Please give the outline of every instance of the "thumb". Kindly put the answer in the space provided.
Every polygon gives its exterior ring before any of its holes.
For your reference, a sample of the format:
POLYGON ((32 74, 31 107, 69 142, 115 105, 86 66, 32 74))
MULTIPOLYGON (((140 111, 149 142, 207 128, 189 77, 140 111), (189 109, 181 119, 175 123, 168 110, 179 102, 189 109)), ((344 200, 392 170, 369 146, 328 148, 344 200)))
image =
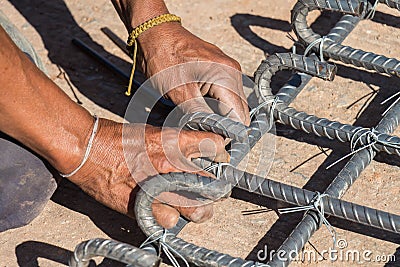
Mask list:
POLYGON ((230 157, 225 148, 225 142, 223 137, 219 135, 213 133, 207 132, 201 132, 185 130, 181 130, 179 138, 179 145, 184 156, 190 159, 202 157, 208 158, 216 162, 230 162, 230 157))

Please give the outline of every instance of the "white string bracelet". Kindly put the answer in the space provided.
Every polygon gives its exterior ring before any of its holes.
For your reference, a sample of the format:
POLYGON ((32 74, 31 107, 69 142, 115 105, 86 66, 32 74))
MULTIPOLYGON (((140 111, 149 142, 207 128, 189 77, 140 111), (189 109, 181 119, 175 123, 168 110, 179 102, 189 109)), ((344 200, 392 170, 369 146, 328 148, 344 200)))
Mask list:
POLYGON ((74 175, 81 169, 88 159, 93 143, 93 141, 98 129, 99 119, 95 114, 94 116, 94 124, 91 135, 89 139, 85 154, 82 161, 78 167, 70 173, 68 174, 61 174, 60 172, 60 176, 64 178, 68 178, 74 175))

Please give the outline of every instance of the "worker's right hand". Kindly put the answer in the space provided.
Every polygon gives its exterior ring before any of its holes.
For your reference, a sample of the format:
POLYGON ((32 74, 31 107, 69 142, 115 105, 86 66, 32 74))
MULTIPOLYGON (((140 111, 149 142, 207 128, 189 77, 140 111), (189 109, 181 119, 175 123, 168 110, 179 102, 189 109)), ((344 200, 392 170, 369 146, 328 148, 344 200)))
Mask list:
MULTIPOLYGON (((205 132, 181 131, 171 128, 160 128, 135 124, 125 125, 100 118, 98 131, 95 137, 89 159, 77 173, 69 179, 90 195, 103 204, 119 212, 133 217, 133 207, 138 185, 137 184, 148 177, 161 173, 179 172, 183 171, 207 175, 190 162, 190 158, 201 157, 208 157, 220 162, 229 162, 229 157, 224 147, 224 140, 221 136, 205 132), (142 134, 145 126, 145 135, 142 134)), ((166 193, 162 198, 164 203, 156 199, 153 204, 153 213, 159 223, 166 228, 172 228, 176 223, 180 214, 195 222, 203 222, 212 216, 212 205, 202 205, 197 201, 191 200, 172 193, 166 193), (172 203, 170 205, 164 204, 166 202, 172 203)), ((77 166, 70 166, 69 170, 63 170, 66 174, 77 166)))
POLYGON ((243 89, 242 74, 240 64, 235 60, 224 53, 218 47, 199 38, 176 22, 162 24, 146 31, 138 37, 140 56, 137 64, 150 80, 153 86, 158 89, 160 93, 180 107, 184 113, 190 113, 201 112, 212 113, 216 112, 222 115, 243 123, 249 125, 250 119, 247 101, 243 89), (207 94, 217 105, 216 110, 211 109, 204 98, 207 94))

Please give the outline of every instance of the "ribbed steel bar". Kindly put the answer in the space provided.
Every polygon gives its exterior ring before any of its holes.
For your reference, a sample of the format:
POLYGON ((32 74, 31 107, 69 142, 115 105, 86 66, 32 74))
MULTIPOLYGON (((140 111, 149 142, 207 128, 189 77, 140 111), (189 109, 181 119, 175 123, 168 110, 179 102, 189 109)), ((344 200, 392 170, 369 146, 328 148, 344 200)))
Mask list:
MULTIPOLYGON (((289 81, 289 82, 282 87, 277 94, 278 99, 287 105, 288 105, 295 99, 300 92, 308 83, 312 77, 311 75, 299 72, 301 73, 294 74, 289 81)), ((336 43, 342 43, 345 39, 356 26, 359 22, 360 18, 355 16, 349 15, 344 15, 328 33, 327 38, 331 39, 336 43)), ((313 60, 318 58, 314 55, 312 55, 313 60)))
MULTIPOLYGON (((368 146, 377 151, 383 151, 389 154, 395 154, 400 156, 400 138, 396 136, 392 136, 384 133, 381 133, 375 129, 366 129, 318 117, 301 112, 278 101, 274 110, 273 109, 275 119, 298 130, 335 140, 342 142, 349 142, 357 140, 359 146, 368 146)), ((278 71, 284 69, 291 69, 302 70, 317 77, 328 79, 328 75, 334 73, 324 69, 328 69, 329 65, 324 62, 317 63, 318 61, 307 58, 300 60, 292 60, 293 55, 287 54, 282 55, 278 54, 264 60, 256 72, 255 77, 256 85, 256 93, 259 99, 260 104, 275 97, 270 86, 273 75, 278 71)))
POLYGON ((390 7, 393 8, 400 10, 400 0, 379 0, 379 2, 385 4, 390 7))
MULTIPOLYGON (((298 252, 301 250, 311 237, 320 227, 321 218, 314 212, 310 211, 305 215, 301 221, 283 243, 277 251, 282 251, 286 252, 285 254, 275 255, 271 261, 268 264, 275 267, 284 267, 290 265, 290 258, 287 253, 294 251, 298 252)), ((343 169, 339 173, 325 191, 326 194, 336 198, 341 198, 352 184, 354 183, 364 169, 369 165, 377 153, 366 150, 362 150, 352 156, 343 169)), ((399 126, 400 103, 392 108, 382 119, 376 128, 381 132, 390 133, 394 131, 399 126)))
POLYGON ((241 123, 231 120, 227 117, 224 117, 217 114, 209 114, 200 112, 196 112, 198 113, 187 114, 183 116, 180 122, 181 125, 185 125, 187 129, 196 131, 199 130, 216 133, 225 137, 229 138, 243 142, 247 140, 250 129, 241 123))
POLYGON ((301 130, 307 133, 312 133, 318 136, 326 137, 332 140, 337 140, 341 142, 350 142, 353 140, 358 140, 360 147, 370 145, 371 148, 376 151, 382 151, 390 154, 394 154, 400 156, 400 138, 396 136, 392 136, 385 133, 381 133, 376 129, 372 130, 345 124, 338 122, 306 114, 305 112, 300 112, 293 108, 282 106, 278 104, 276 109, 274 111, 275 118, 285 125, 289 125, 295 129, 301 130), (371 141, 371 134, 375 135, 372 138, 376 141, 371 141))
MULTIPOLYGON (((306 201, 299 203, 291 199, 289 195, 294 195, 294 199, 298 200, 301 193, 307 191, 280 183, 271 181, 265 178, 256 175, 241 171, 231 166, 222 166, 221 169, 222 174, 218 179, 225 180, 239 188, 288 203, 299 205, 306 205, 311 200, 306 198, 306 201), (282 196, 278 196, 275 192, 282 192, 282 196)), ((218 120, 219 115, 215 114, 210 115, 205 113, 195 113, 196 115, 189 114, 189 117, 194 117, 198 118, 202 116, 205 118, 198 121, 199 125, 196 127, 203 128, 202 123, 209 126, 210 131, 216 133, 222 132, 217 128, 226 126, 234 130, 243 131, 240 129, 236 129, 228 126, 236 122, 234 122, 227 118, 221 123, 216 124, 216 121, 222 121, 222 117, 218 120), (213 123, 208 122, 208 117, 212 117, 213 123)), ((380 225, 386 215, 379 218, 374 222, 368 220, 374 216, 368 214, 366 222, 358 218, 360 213, 354 209, 352 211, 336 210, 334 209, 342 207, 340 206, 333 207, 331 212, 327 211, 327 213, 338 217, 380 228, 383 225, 380 225)), ((385 227, 382 229, 397 232, 396 228, 385 227)), ((389 224, 396 225, 391 219, 389 224)), ((238 136, 234 133, 231 133, 230 136, 238 136)))
MULTIPOLYGON (((237 141, 237 139, 232 139, 231 147, 228 152, 230 155, 230 164, 233 166, 237 166, 241 161, 249 152, 261 138, 266 133, 270 131, 272 127, 271 127, 268 114, 262 113, 256 115, 255 119, 250 123, 249 127, 247 127, 247 137, 242 141, 237 141)), ((196 165, 203 169, 209 167, 214 163, 209 160, 204 158, 197 158, 192 160, 196 165)), ((206 117, 211 114, 199 113, 195 116, 201 116, 206 117)), ((209 171, 216 175, 217 169, 213 169, 209 171)), ((185 125, 184 121, 182 125, 185 125)))
MULTIPOLYGON (((224 169, 224 173, 220 179, 235 184, 236 187, 287 203, 299 206, 304 206, 310 204, 311 200, 315 196, 315 192, 299 188, 245 172, 229 166, 225 166, 224 169)), ((381 211, 333 198, 329 196, 322 201, 326 214, 351 221, 389 231, 396 233, 399 233, 400 229, 400 216, 381 211)))
MULTIPOLYGON (((139 226, 146 235, 158 238, 164 234, 163 229, 156 221, 152 213, 151 204, 154 198, 164 192, 179 192, 184 191, 199 194, 206 198, 212 198, 216 195, 227 194, 234 184, 238 187, 257 194, 268 197, 299 206, 309 205, 315 196, 315 192, 313 192, 278 182, 238 170, 230 166, 224 166, 223 175, 218 180, 193 174, 181 173, 174 173, 163 175, 159 175, 148 180, 142 184, 142 189, 137 196, 135 208, 135 213, 139 226)), ((324 197, 319 205, 323 206, 326 214, 397 233, 400 233, 400 216, 377 210, 330 197, 324 197)), ((252 266, 255 262, 247 261, 224 254, 198 247, 172 235, 168 235, 162 239, 187 260, 199 266, 252 266)))
POLYGON ((91 259, 98 256, 107 258, 115 260, 124 263, 129 265, 127 266, 144 267, 152 267, 159 266, 160 261, 158 257, 154 255, 134 247, 130 245, 111 240, 97 238, 80 243, 76 248, 74 252, 71 256, 69 262, 69 267, 88 267, 91 259))
MULTIPOLYGON (((321 226, 321 217, 315 212, 309 211, 284 242, 278 250, 280 252, 286 252, 285 254, 275 255, 273 259, 268 264, 272 266, 287 266, 291 263, 289 253, 294 251, 297 252, 301 250, 311 237, 316 230, 321 226)), ((343 195, 359 176, 362 171, 369 165, 376 153, 376 151, 362 150, 352 156, 352 157, 330 185, 325 192, 331 196, 341 198, 343 195)), ((385 133, 391 133, 398 125, 398 115, 400 112, 398 104, 384 117, 376 128, 376 130, 385 133)), ((380 1, 386 3, 389 7, 399 8, 398 1, 389 3, 386 1, 380 1)), ((332 40, 334 36, 328 36, 328 40, 332 40)))
MULTIPOLYGON (((373 53, 364 51, 347 46, 343 46, 328 36, 322 40, 320 35, 315 33, 307 24, 307 17, 310 11, 315 10, 325 10, 334 11, 354 15, 363 18, 367 16, 374 9, 373 4, 366 0, 303 0, 297 2, 292 11, 292 25, 295 33, 301 42, 307 46, 320 39, 323 43, 322 49, 325 56, 350 64, 370 70, 374 70, 380 73, 386 73, 390 75, 400 77, 400 61, 393 58, 388 58, 382 55, 377 55, 373 53)), ((398 8, 399 1, 380 1, 393 8, 398 8)), ((318 51, 319 46, 315 45, 313 50, 318 51)))
POLYGON ((261 103, 270 100, 271 84, 272 78, 277 72, 288 69, 302 72, 322 79, 331 81, 334 79, 337 69, 335 65, 320 61, 314 57, 307 57, 291 53, 281 53, 272 55, 262 62, 255 74, 255 81, 257 88, 256 93, 258 97, 262 99, 261 103))

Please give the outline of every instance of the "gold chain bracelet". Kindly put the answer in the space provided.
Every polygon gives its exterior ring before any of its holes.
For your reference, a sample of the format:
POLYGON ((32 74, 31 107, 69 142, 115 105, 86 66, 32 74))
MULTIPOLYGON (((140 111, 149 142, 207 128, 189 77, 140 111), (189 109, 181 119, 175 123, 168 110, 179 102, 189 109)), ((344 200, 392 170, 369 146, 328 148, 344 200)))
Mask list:
POLYGON ((129 36, 127 42, 127 46, 130 50, 133 46, 133 54, 132 52, 133 61, 132 68, 127 91, 124 93, 128 96, 132 95, 131 94, 131 91, 136 64, 137 48, 137 40, 138 36, 147 30, 163 23, 170 22, 181 22, 181 18, 173 14, 165 14, 158 16, 147 21, 134 28, 129 36))

